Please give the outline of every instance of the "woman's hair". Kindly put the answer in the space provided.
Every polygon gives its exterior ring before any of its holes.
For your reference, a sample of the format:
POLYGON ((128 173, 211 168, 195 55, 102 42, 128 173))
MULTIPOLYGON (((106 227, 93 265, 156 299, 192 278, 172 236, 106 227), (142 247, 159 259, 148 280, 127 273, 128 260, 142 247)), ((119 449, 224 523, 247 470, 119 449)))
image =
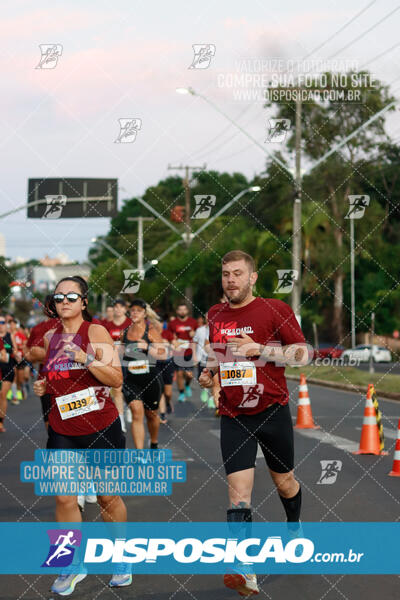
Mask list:
MULTIPOLYGON (((91 322, 92 321, 92 317, 87 308, 88 302, 87 298, 88 294, 88 285, 86 281, 79 275, 74 275, 76 276, 65 277, 58 281, 55 290, 63 281, 70 281, 75 283, 79 286, 82 297, 82 301, 84 305, 82 312, 82 316, 84 320, 91 322)), ((49 312, 49 316, 52 316, 54 318, 58 318, 58 314, 55 305, 53 297, 48 307, 49 312)))
POLYGON ((145 309, 146 313, 146 318, 151 324, 157 328, 160 328, 161 320, 157 313, 152 309, 150 305, 141 299, 137 298, 132 301, 130 305, 130 309, 134 306, 139 306, 145 309))

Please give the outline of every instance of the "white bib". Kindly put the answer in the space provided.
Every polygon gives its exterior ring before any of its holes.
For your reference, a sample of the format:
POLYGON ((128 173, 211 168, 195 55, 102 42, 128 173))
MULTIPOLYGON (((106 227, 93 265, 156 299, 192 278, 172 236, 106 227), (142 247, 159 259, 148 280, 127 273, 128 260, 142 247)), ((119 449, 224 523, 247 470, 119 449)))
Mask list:
POLYGON ((56 402, 62 419, 64 420, 94 411, 99 410, 100 408, 97 398, 95 394, 94 388, 90 387, 67 395, 56 397, 56 402))
POLYGON ((144 374, 149 373, 150 370, 149 365, 149 361, 147 360, 140 360, 136 361, 132 361, 128 363, 128 369, 129 373, 134 374, 144 374))
POLYGON ((222 387, 231 386, 247 386, 257 384, 256 367, 254 363, 250 361, 244 361, 242 362, 229 362, 220 364, 220 371, 221 385, 222 387))

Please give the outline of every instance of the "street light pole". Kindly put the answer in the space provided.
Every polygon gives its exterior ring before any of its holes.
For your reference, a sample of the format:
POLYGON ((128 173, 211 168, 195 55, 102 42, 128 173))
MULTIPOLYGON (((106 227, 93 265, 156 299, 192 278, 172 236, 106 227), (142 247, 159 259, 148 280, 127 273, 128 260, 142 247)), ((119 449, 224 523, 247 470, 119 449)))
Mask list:
POLYGON ((355 316, 355 258, 354 254, 355 250, 354 243, 354 219, 350 217, 350 255, 351 277, 351 344, 353 349, 356 344, 355 316))
POLYGON ((141 271, 143 270, 143 221, 150 221, 154 220, 153 217, 144 217, 140 216, 135 218, 131 217, 128 217, 128 221, 138 221, 138 254, 137 258, 138 270, 141 271))
POLYGON ((297 271, 297 276, 294 282, 292 293, 292 309, 300 325, 301 323, 301 315, 300 311, 301 303, 301 238, 302 234, 301 229, 301 221, 302 207, 301 203, 302 189, 301 158, 301 137, 302 133, 301 126, 302 102, 299 93, 296 98, 295 145, 295 197, 293 205, 292 264, 292 269, 297 271))

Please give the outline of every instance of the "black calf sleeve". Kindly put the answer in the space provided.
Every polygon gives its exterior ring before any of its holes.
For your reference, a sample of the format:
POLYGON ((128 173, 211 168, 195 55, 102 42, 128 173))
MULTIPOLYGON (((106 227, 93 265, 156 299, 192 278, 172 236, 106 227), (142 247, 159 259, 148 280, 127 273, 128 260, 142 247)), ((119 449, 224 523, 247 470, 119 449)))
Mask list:
POLYGON ((296 495, 290 498, 285 498, 279 495, 281 501, 284 507, 286 514, 288 522, 296 522, 300 520, 301 502, 302 498, 301 487, 300 487, 296 495))
POLYGON ((251 535, 252 515, 251 508, 232 508, 227 510, 227 520, 229 529, 232 535, 239 537, 241 540, 252 536, 251 535))

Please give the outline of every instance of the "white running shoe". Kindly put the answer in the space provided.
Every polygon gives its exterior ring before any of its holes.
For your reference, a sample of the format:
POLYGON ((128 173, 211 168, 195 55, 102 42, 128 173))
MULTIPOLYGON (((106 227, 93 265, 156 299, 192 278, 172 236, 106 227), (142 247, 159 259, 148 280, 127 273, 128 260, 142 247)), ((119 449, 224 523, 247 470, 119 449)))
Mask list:
POLYGON ((258 594, 260 590, 259 589, 257 583, 257 579, 256 574, 238 572, 228 573, 224 575, 224 585, 230 589, 235 590, 242 596, 248 596, 258 594))
POLYGON ((86 495, 84 498, 87 503, 97 503, 97 496, 95 495, 86 495))

